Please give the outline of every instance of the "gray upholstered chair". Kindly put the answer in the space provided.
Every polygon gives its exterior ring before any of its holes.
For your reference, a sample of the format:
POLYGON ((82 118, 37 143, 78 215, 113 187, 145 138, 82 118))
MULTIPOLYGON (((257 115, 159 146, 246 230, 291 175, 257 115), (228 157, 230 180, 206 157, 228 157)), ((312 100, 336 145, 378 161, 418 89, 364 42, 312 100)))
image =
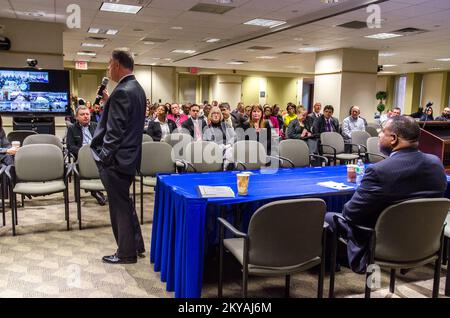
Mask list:
POLYGON ((156 184, 156 175, 159 173, 175 173, 175 163, 172 157, 172 148, 168 143, 154 142, 144 142, 142 146, 141 163, 139 171, 138 181, 140 182, 140 202, 141 224, 143 224, 144 215, 143 192, 143 187, 146 186, 155 188, 156 184))
POLYGON ((366 161, 371 163, 375 163, 383 160, 387 157, 381 153, 378 145, 379 137, 371 137, 367 139, 367 144, 366 161))
POLYGON ((143 134, 143 138, 142 142, 144 143, 145 142, 152 142, 153 140, 153 139, 150 135, 146 134, 143 134))
POLYGON ((223 151, 216 142, 206 141, 195 141, 197 142, 192 142, 187 145, 184 153, 182 162, 186 165, 185 168, 185 172, 204 172, 219 171, 223 171, 223 164, 224 158, 223 151))
POLYGON ((219 266, 218 297, 222 297, 223 277, 223 253, 225 248, 242 264, 243 274, 242 296, 247 298, 247 287, 248 275, 271 276, 286 276, 285 296, 289 298, 290 276, 295 273, 307 270, 320 264, 320 269, 318 287, 318 297, 321 298, 323 294, 323 288, 325 248, 325 238, 324 217, 326 210, 326 203, 320 199, 297 199, 291 200, 278 201, 266 204, 257 210, 250 219, 248 233, 241 233, 223 218, 218 218, 220 225, 220 243, 219 266), (237 238, 224 239, 225 228, 237 238))
POLYGON ((34 134, 36 135, 31 135, 25 138, 23 142, 23 145, 38 144, 52 144, 63 150, 63 145, 59 138, 54 135, 48 134, 34 134))
POLYGON ((65 215, 65 219, 67 223, 67 230, 70 230, 69 215, 69 205, 67 181, 67 170, 61 150, 56 145, 46 144, 31 144, 19 148, 15 156, 15 164, 10 166, 5 170, 10 180, 10 192, 12 195, 12 222, 13 236, 16 232, 15 227, 18 223, 16 194, 36 196, 43 196, 61 192, 64 192, 65 215))
POLYGON ((359 154, 361 158, 366 158, 365 152, 366 154, 367 150, 367 141, 371 136, 370 134, 365 131, 353 131, 351 134, 351 143, 359 146, 353 146, 352 149, 352 153, 355 154, 359 154))
POLYGON ((257 170, 267 165, 267 157, 266 151, 263 145, 259 142, 252 140, 242 140, 237 142, 232 146, 233 152, 233 160, 236 168, 240 170, 257 170))
MULTIPOLYGON (((339 133, 335 132, 323 132, 320 136, 321 142, 319 148, 322 155, 326 157, 336 165, 338 159, 340 161, 349 162, 354 161, 360 158, 359 152, 356 154, 345 153, 345 145, 343 137, 339 133)), ((355 146, 359 148, 356 144, 355 146)))
POLYGON ((446 221, 446 225, 444 233, 444 238, 446 242, 445 247, 446 245, 446 252, 445 250, 446 255, 447 271, 446 275, 445 292, 445 296, 446 296, 450 297, 450 271, 449 267, 450 259, 450 211, 447 215, 446 221))
POLYGON ((8 133, 7 138, 10 143, 13 141, 19 141, 22 146, 23 144, 23 140, 24 142, 25 138, 31 135, 36 135, 37 133, 37 132, 30 130, 16 130, 8 133))
POLYGON ((278 148, 280 163, 280 167, 284 168, 307 167, 311 166, 311 159, 318 159, 328 164, 328 159, 322 156, 317 155, 309 153, 309 148, 307 144, 303 140, 295 139, 288 139, 280 142, 278 148))
MULTIPOLYGON (((337 241, 340 237, 339 230, 342 221, 359 230, 370 233, 369 243, 370 249, 367 266, 366 283, 373 273, 369 271, 371 263, 390 269, 390 292, 395 293, 396 269, 409 269, 419 267, 434 262, 434 278, 432 295, 434 299, 438 297, 443 245, 444 224, 450 205, 450 200, 445 198, 434 198, 432 199, 418 199, 405 201, 391 206, 382 211, 373 229, 357 225, 346 219, 341 215, 336 215, 335 219, 338 229, 334 243, 330 277, 330 299, 334 294, 334 272, 336 261, 336 247, 337 241)), ((365 289, 365 297, 370 299, 371 289, 367 283, 365 289)))
POLYGON ((366 127, 366 132, 370 134, 371 137, 378 137, 378 130, 380 127, 379 125, 375 124, 368 124, 366 127))
POLYGON ((73 168, 75 175, 75 189, 76 193, 75 197, 77 202, 77 212, 79 227, 80 231, 82 228, 81 201, 81 189, 88 191, 106 191, 101 181, 99 173, 98 168, 93 157, 90 145, 85 145, 80 148, 78 155, 78 159, 73 168))

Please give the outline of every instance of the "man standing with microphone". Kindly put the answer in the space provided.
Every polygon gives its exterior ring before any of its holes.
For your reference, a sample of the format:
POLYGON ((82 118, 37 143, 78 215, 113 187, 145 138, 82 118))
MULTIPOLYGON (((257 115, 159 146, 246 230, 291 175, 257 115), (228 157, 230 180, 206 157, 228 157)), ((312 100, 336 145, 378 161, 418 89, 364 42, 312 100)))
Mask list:
POLYGON ((110 215, 113 232, 118 248, 115 254, 103 257, 103 262, 113 264, 128 264, 137 262, 137 256, 143 256, 145 249, 139 222, 129 194, 129 190, 137 170, 140 165, 142 141, 142 126, 144 128, 146 100, 145 93, 133 74, 134 61, 130 52, 125 49, 116 49, 112 53, 108 68, 110 78, 118 84, 109 97, 106 90, 99 92, 105 102, 103 114, 92 139, 91 146, 99 171, 101 180, 106 189, 109 203, 110 215))

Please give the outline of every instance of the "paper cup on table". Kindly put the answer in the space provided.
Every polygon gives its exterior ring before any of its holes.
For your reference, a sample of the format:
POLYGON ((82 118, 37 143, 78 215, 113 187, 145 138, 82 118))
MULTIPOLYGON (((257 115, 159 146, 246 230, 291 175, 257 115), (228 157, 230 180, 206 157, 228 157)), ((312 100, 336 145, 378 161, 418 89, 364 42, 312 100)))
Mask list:
POLYGON ((12 141, 11 145, 13 146, 11 147, 18 148, 19 148, 21 144, 20 141, 12 141))
POLYGON ((243 196, 248 195, 248 190, 249 180, 250 174, 240 173, 238 174, 237 175, 237 180, 238 194, 243 196))
POLYGON ((356 170, 357 166, 355 165, 347 165, 347 182, 355 183, 356 181, 356 170))

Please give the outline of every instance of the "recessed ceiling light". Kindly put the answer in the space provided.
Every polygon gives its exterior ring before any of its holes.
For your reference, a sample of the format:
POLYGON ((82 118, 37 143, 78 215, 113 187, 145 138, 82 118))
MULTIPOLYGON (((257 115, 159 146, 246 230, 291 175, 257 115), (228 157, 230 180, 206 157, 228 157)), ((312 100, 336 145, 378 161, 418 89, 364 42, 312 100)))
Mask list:
POLYGON ((172 53, 187 54, 192 54, 197 52, 194 50, 185 50, 177 49, 170 52, 172 53))
POLYGON ((381 71, 383 72, 379 72, 379 74, 396 74, 396 72, 388 71, 381 71))
POLYGON ((389 57, 397 55, 395 54, 397 53, 382 52, 380 52, 379 55, 381 57, 389 57))
POLYGON ((297 37, 293 39, 295 40, 293 41, 302 41, 305 39, 298 37, 297 37))
POLYGON ((398 65, 388 64, 383 64, 383 67, 387 67, 387 68, 391 67, 395 67, 398 65))
POLYGON ((183 27, 179 26, 172 26, 171 29, 176 30, 183 30, 183 27))
POLYGON ((151 58, 154 60, 160 60, 162 58, 156 57, 151 58))
POLYGON ((156 43, 148 41, 147 41, 142 42, 146 45, 153 45, 156 43))
POLYGON ((172 61, 172 59, 170 58, 165 58, 162 60, 168 61, 172 61))
POLYGON ((242 24, 249 25, 251 25, 264 27, 273 28, 282 25, 286 23, 286 21, 275 20, 263 19, 253 19, 242 24))
POLYGON ((114 29, 107 29, 95 28, 91 27, 88 29, 88 33, 100 34, 115 35, 118 33, 118 30, 114 29))
POLYGON ((101 5, 100 11, 115 12, 119 13, 136 14, 142 9, 142 6, 129 5, 113 3, 105 2, 101 5))
POLYGON ((398 37, 402 37, 403 35, 396 34, 392 33, 380 33, 378 34, 377 34, 365 36, 367 38, 374 39, 378 39, 382 40, 394 38, 398 37))
POLYGON ((235 60, 237 61, 231 61, 226 64, 233 65, 242 65, 249 62, 247 61, 241 61, 235 60))
POLYGON ((259 59, 274 59, 277 57, 273 56, 259 56, 255 58, 259 59))
POLYGON ((437 67, 431 67, 433 68, 429 68, 429 70, 440 70, 443 68, 437 67))
POLYGON ((96 56, 96 53, 94 52, 78 52, 77 54, 81 56, 96 56))
POLYGON ((91 47, 102 48, 106 46, 104 44, 92 43, 82 43, 82 47, 91 47))
POLYGON ((450 58, 438 58, 440 59, 436 59, 436 61, 446 62, 450 62, 450 58))
POLYGON ((203 40, 208 43, 213 43, 218 42, 222 39, 215 38, 211 38, 209 39, 203 40))
POLYGON ((315 52, 320 51, 323 49, 316 47, 308 47, 304 48, 300 48, 299 50, 305 52, 315 52))

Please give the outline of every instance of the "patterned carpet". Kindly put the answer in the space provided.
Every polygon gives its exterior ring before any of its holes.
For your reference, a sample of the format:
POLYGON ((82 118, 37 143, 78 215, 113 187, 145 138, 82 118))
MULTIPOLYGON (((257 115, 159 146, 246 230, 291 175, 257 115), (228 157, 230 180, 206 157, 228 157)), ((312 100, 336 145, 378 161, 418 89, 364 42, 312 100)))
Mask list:
MULTIPOLYGON (((110 226, 108 206, 100 207, 89 194, 82 194, 83 231, 78 230, 76 216, 76 205, 72 197, 70 203, 71 231, 66 231, 62 195, 56 195, 42 198, 25 199, 25 208, 19 208, 18 214, 19 224, 16 238, 11 235, 11 213, 7 212, 7 225, 0 228, 0 297, 18 297, 113 298, 147 297, 152 298, 173 297, 173 293, 165 291, 165 284, 160 281, 159 273, 155 273, 149 261, 150 236, 151 232, 154 194, 146 188, 145 197, 145 223, 142 229, 147 248, 146 258, 138 260, 138 264, 126 265, 108 265, 101 262, 101 256, 114 253, 116 247, 110 226)), ((433 275, 432 265, 411 272, 404 276, 398 275, 396 295, 389 294, 389 274, 383 271, 381 289, 373 292, 373 298, 409 297, 418 298, 431 296, 432 279, 433 275)), ((249 286, 249 296, 267 298, 284 297, 284 277, 272 278, 250 277, 249 286)), ((357 275, 344 268, 336 277, 336 297, 363 297, 365 276, 357 275)), ((291 297, 315 298, 317 289, 317 274, 314 270, 293 276, 291 283, 291 297)), ((226 257, 224 297, 240 297, 241 279, 239 265, 230 257, 226 257)), ((217 297, 217 257, 206 258, 203 297, 217 297)), ((445 268, 441 272, 440 297, 443 297, 443 290, 445 282, 445 268)), ((325 280, 325 296, 328 291, 328 276, 325 280)))

